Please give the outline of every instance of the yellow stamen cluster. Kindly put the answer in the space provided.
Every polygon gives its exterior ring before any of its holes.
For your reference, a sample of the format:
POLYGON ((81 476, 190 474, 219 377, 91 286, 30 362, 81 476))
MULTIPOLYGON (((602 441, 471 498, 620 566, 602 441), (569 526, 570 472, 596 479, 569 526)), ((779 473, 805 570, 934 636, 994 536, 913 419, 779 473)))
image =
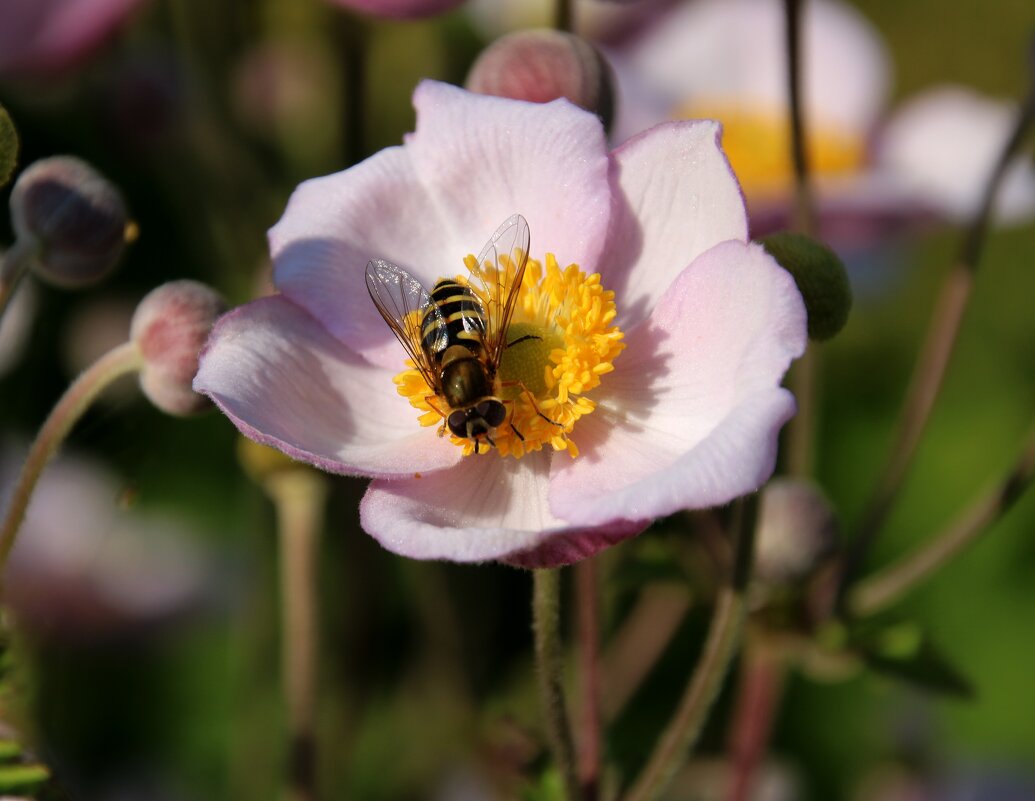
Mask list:
MULTIPOLYGON (((602 288, 599 274, 585 275, 575 263, 562 269, 553 254, 547 254, 544 262, 528 259, 511 324, 505 335, 507 343, 516 343, 504 351, 497 378, 499 395, 508 409, 508 418, 492 435, 499 455, 519 457, 549 445, 555 450, 565 450, 574 458, 579 451, 570 435, 578 419, 594 410, 596 404, 585 395, 600 385, 601 377, 614 370, 613 361, 624 347, 622 331, 613 324, 616 313, 613 292, 602 288)), ((440 425, 449 410, 443 398, 437 396, 416 369, 407 369, 394 378, 399 391, 417 409, 425 413, 418 419, 423 426, 440 425)), ((487 296, 479 282, 460 275, 457 280, 472 287, 488 310, 490 318, 502 298, 487 296)), ((486 285, 511 286, 515 268, 503 258, 499 281, 489 280, 486 285)), ((475 441, 450 437, 467 455, 475 452, 475 441)), ((469 256, 464 260, 470 271, 478 270, 476 258, 469 256)), ((480 453, 487 452, 485 441, 479 444, 480 453)))
MULTIPOLYGON (((723 122, 722 146, 739 181, 749 196, 786 190, 792 184, 793 170, 790 158, 790 122, 784 109, 748 109, 727 103, 699 101, 676 109, 675 117, 684 119, 706 118, 723 122)), ((818 121, 811 124, 807 143, 810 168, 816 174, 830 176, 849 174, 861 168, 865 154, 865 142, 858 136, 837 126, 818 121)))

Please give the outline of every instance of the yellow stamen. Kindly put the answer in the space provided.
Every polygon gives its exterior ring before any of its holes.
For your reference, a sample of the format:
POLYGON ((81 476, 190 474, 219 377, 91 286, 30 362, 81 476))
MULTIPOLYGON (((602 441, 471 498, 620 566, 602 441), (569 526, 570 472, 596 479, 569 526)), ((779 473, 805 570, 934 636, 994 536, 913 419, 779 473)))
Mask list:
MULTIPOLYGON (((786 112, 781 109, 749 109, 727 102, 704 102, 692 103, 679 107, 674 115, 678 119, 704 118, 720 120, 723 124, 722 146, 741 185, 748 197, 769 194, 785 190, 791 186, 793 175, 790 157, 790 125, 786 112)), ((865 144, 859 136, 836 125, 816 121, 810 124, 807 143, 810 171, 822 177, 848 174, 860 170, 865 156, 865 144)))
MULTIPOLYGON (((613 361, 624 347, 623 334, 613 323, 616 315, 614 293, 601 287, 599 274, 585 275, 575 263, 562 269, 553 254, 546 254, 545 263, 529 258, 506 341, 515 344, 504 351, 497 378, 499 396, 509 410, 507 420, 492 434, 496 453, 517 458, 547 446, 577 456, 579 450, 570 436, 578 419, 592 412, 596 404, 585 395, 601 384, 601 378, 614 369, 613 361)), ((394 378, 399 392, 422 414, 418 419, 422 426, 440 425, 449 410, 444 398, 438 397, 412 365, 394 378)), ((461 274, 456 280, 467 284, 479 294, 487 309, 493 309, 500 299, 485 296, 478 283, 461 274)), ((465 456, 475 452, 475 441, 450 436, 453 442, 464 449, 465 456)), ((501 267, 507 274, 499 283, 509 287, 514 276, 514 266, 505 259, 501 267)), ((478 265, 473 255, 464 259, 469 270, 478 265)), ((477 447, 482 454, 488 452, 484 441, 477 447)))

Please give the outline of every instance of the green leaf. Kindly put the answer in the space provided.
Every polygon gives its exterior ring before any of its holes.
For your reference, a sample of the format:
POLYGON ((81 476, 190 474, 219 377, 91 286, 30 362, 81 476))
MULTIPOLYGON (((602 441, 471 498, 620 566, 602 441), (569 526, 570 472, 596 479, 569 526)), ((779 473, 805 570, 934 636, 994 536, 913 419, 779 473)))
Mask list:
POLYGON ((976 693, 972 683, 948 659, 944 654, 917 625, 907 622, 895 622, 876 626, 867 625, 851 633, 851 647, 868 667, 876 672, 938 694, 963 699, 973 699, 976 693))
POLYGON ((47 768, 41 765, 14 765, 0 767, 0 793, 6 794, 11 793, 33 793, 49 780, 50 774, 47 768))
POLYGON ((18 742, 11 740, 0 740, 0 762, 9 762, 16 759, 22 755, 22 747, 18 742))
POLYGON ((0 187, 4 186, 10 179, 17 163, 19 147, 19 140, 13 123, 7 111, 0 104, 0 187))
POLYGON ((564 801, 564 788, 560 774, 555 768, 547 768, 540 777, 538 783, 525 789, 522 794, 522 801, 564 801))

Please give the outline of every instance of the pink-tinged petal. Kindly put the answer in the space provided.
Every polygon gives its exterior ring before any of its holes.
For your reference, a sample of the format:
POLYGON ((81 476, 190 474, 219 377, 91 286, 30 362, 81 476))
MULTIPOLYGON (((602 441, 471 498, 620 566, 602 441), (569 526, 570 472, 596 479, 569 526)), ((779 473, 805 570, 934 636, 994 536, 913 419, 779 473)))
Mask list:
POLYGON ((687 121, 660 125, 630 140, 614 152, 615 207, 609 245, 600 269, 604 285, 616 292, 619 326, 628 327, 645 318, 682 270, 702 253, 721 242, 732 239, 747 240, 747 220, 743 197, 719 143, 722 128, 713 121, 687 121))
POLYGON ((431 16, 455 8, 465 0, 331 0, 331 2, 343 7, 378 16, 394 18, 415 18, 431 16))
POLYGON ((591 525, 620 518, 641 519, 724 503, 763 484, 774 468, 778 429, 794 414, 794 398, 778 385, 791 360, 803 352, 807 339, 804 304, 791 276, 757 245, 728 241, 706 252, 679 276, 647 321, 629 333, 627 346, 601 389, 603 396, 597 411, 580 421, 573 434, 582 454, 575 460, 556 459, 550 489, 550 506, 556 514, 574 524, 591 525))
MULTIPOLYGON (((1017 111, 1015 104, 992 99, 966 88, 952 86, 929 90, 909 100, 899 108, 883 130, 876 154, 877 166, 952 220, 966 220, 976 211, 989 176, 1012 129, 1017 111)), ((1035 166, 1022 155, 1016 159, 1007 174, 997 199, 996 212, 999 222, 1018 223, 1035 215, 1035 166)))
MULTIPOLYGON (((667 96, 671 107, 697 102, 780 112, 786 107, 786 63, 784 10, 782 0, 700 0, 679 5, 630 48, 626 55, 633 69, 643 75, 645 81, 667 96)), ((829 0, 814 0, 805 11, 803 44, 804 96, 808 119, 815 124, 833 125, 861 135, 874 125, 885 103, 890 77, 890 60, 885 46, 874 26, 849 5, 829 0)))
POLYGON ((598 118, 562 99, 544 105, 473 94, 447 84, 424 80, 413 95, 417 116, 416 131, 405 141, 423 185, 433 187, 445 232, 458 256, 478 252, 503 219, 520 212, 529 222, 532 254, 540 257, 549 250, 564 264, 576 262, 589 272, 594 271, 605 240, 610 212, 609 164, 603 129, 598 118))
POLYGON ((417 423, 418 413, 396 391, 391 372, 373 365, 342 345, 300 307, 276 295, 238 308, 219 320, 202 355, 193 389, 209 396, 246 436, 331 472, 372 476, 399 475, 448 467, 460 459, 460 449, 417 423))
POLYGON ((541 451, 517 460, 499 457, 494 452, 465 458, 456 467, 422 477, 372 482, 360 506, 362 527, 390 551, 413 558, 473 562, 501 559, 525 566, 551 566, 577 560, 642 530, 647 524, 604 521, 600 528, 574 527, 552 514, 546 499, 552 453, 541 451))
MULTIPOLYGON (((369 260, 378 256, 406 268, 428 287, 440 276, 463 270, 462 258, 474 244, 465 250, 444 236, 445 226, 432 199, 416 178, 407 148, 388 148, 350 169, 304 182, 296 189, 281 220, 269 231, 270 247, 275 266, 274 281, 284 295, 314 315, 333 336, 377 363, 395 370, 402 369, 404 353, 377 312, 367 293, 363 272, 369 260)), ((495 228, 470 233, 473 240, 488 238, 495 228)))
POLYGON ((102 44, 144 0, 4 0, 0 30, 0 74, 9 75, 45 74, 68 68, 102 44))

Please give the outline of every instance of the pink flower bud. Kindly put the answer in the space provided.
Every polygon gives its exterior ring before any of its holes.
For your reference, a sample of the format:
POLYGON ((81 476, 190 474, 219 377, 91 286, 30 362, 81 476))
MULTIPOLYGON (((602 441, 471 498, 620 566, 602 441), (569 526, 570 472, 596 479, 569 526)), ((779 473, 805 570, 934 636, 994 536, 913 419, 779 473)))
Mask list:
POLYGON ((214 322, 226 307, 221 297, 204 284, 189 280, 181 280, 165 284, 151 291, 137 306, 131 323, 130 338, 139 347, 144 363, 140 376, 142 390, 157 407, 170 414, 182 416, 197 413, 209 407, 210 403, 207 398, 194 392, 191 385, 198 368, 199 355, 214 322))
POLYGON ((74 287, 92 283, 100 279, 114 267, 126 243, 127 229, 127 211, 121 195, 115 186, 84 161, 70 156, 57 156, 35 162, 22 172, 12 190, 10 201, 13 228, 19 238, 38 245, 37 273, 46 280, 59 286, 74 287))
POLYGON ((600 116, 607 127, 611 122, 614 107, 613 78, 610 67, 599 52, 585 40, 572 34, 543 29, 513 33, 498 39, 481 53, 469 71, 466 87, 473 92, 536 102, 548 102, 562 97, 600 116))
POLYGON ((834 549, 837 540, 838 522, 833 509, 818 487, 809 482, 790 479, 778 479, 771 482, 762 494, 757 535, 755 566, 755 575, 764 582, 771 584, 793 582, 804 578, 834 549))

